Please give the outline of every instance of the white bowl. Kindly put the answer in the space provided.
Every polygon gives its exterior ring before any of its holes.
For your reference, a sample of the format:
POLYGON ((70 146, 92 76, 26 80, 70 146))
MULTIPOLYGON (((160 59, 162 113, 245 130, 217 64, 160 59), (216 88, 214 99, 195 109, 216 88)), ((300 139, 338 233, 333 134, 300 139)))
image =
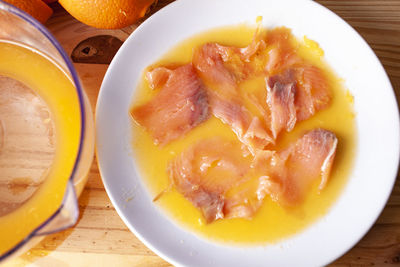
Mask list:
POLYGON ((173 3, 158 12, 142 24, 127 40, 115 56, 104 79, 98 100, 96 113, 97 131, 97 157, 104 184, 114 206, 126 225, 140 240, 161 257, 175 265, 198 266, 318 266, 327 264, 343 254, 359 241, 373 224, 382 210, 391 192, 397 172, 400 146, 398 109, 390 82, 382 66, 373 52, 366 43, 353 29, 334 13, 312 1, 234 0, 182 0, 173 3), (254 247, 236 247, 213 243, 203 239, 179 227, 154 204, 148 191, 138 174, 131 145, 131 120, 129 114, 132 99, 144 68, 153 63, 176 44, 193 35, 215 27, 245 23, 253 24, 256 17, 262 15, 265 27, 285 26, 291 28, 296 36, 305 36, 317 41, 325 53, 326 60, 339 76, 345 80, 346 86, 354 96, 358 142, 354 167, 350 179, 343 192, 328 214, 299 234, 276 244, 254 247), (126 201, 127 192, 134 196, 130 202, 126 201))

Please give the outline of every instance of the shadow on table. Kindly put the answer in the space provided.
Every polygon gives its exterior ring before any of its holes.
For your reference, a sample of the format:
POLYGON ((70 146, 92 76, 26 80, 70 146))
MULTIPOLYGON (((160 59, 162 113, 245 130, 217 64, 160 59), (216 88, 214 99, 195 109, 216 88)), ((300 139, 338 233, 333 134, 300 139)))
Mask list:
MULTIPOLYGON (((27 262, 32 263, 45 256, 46 256, 56 249, 70 236, 74 229, 73 227, 63 231, 53 234, 47 236, 42 240, 36 246, 32 248, 27 252, 20 256, 21 259, 27 262)), ((78 220, 76 224, 78 224, 82 217, 84 213, 85 207, 87 206, 89 199, 88 197, 81 197, 79 200, 79 208, 80 212, 78 220)), ((65 263, 55 259, 51 259, 51 257, 46 257, 46 266, 55 266, 60 267, 67 266, 65 263)))

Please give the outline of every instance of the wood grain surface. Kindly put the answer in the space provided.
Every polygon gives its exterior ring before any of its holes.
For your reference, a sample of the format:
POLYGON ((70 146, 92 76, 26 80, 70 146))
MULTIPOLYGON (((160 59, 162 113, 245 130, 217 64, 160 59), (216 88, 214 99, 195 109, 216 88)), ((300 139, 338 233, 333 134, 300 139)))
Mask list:
MULTIPOLYGON (((127 228, 119 217, 112 205, 104 189, 99 173, 96 161, 94 161, 89 174, 88 182, 79 200, 80 210, 80 219, 74 228, 47 237, 35 247, 20 257, 8 262, 5 266, 171 266, 157 256, 140 242, 127 228)), ((373 49, 383 64, 390 78, 398 100, 400 99, 400 0, 322 0, 317 1, 337 14, 357 30, 373 49)), ((400 264, 400 184, 398 178, 388 203, 376 223, 364 238, 353 248, 344 255, 331 264, 331 266, 390 266, 400 264)), ((85 25, 75 20, 57 4, 51 4, 55 12, 46 25, 56 37, 64 47, 67 53, 71 55, 78 44, 90 37, 101 35, 112 36, 124 41, 140 22, 135 25, 119 30, 100 30, 85 25)), ((99 89, 104 75, 107 69, 106 58, 97 61, 92 59, 91 63, 74 63, 94 110, 99 89)), ((74 52, 78 56, 74 60, 78 62, 87 62, 84 56, 92 56, 98 49, 102 49, 101 40, 93 41, 88 40, 80 47, 81 51, 74 52)), ((159 0, 147 17, 172 1, 168 0, 159 0)))

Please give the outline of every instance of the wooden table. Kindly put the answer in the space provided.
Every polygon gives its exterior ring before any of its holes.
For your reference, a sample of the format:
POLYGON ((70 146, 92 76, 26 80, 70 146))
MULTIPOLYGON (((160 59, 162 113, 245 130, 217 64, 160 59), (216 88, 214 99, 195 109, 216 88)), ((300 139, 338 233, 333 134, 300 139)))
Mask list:
MULTIPOLYGON (((26 254, 7 263, 6 266, 98 266, 171 266, 141 243, 128 229, 119 217, 112 205, 104 189, 99 173, 96 161, 94 161, 89 174, 88 182, 79 200, 80 210, 80 219, 74 228, 47 237, 40 243, 26 254)), ((361 34, 373 49, 383 64, 390 78, 398 100, 400 99, 400 0, 319 0, 318 2, 330 9, 343 18, 361 34)), ((400 182, 397 181, 389 201, 379 219, 365 237, 351 250, 334 262, 331 266, 362 266, 367 265, 386 266, 400 264, 400 182)), ((105 35, 110 35, 124 41, 138 25, 134 25, 120 30, 100 30, 85 25, 75 20, 57 4, 52 4, 55 13, 46 25, 70 54, 80 42, 92 36, 105 35)), ((100 86, 108 65, 98 63, 105 63, 110 60, 106 57, 90 59, 87 55, 94 50, 105 49, 94 40, 85 42, 75 53, 75 61, 80 62, 92 61, 92 63, 74 63, 81 78, 94 110, 100 86)), ((159 0, 151 13, 168 4, 172 0, 159 0)), ((114 44, 118 49, 118 41, 114 44)), ((113 53, 109 51, 104 52, 108 54, 113 53)))

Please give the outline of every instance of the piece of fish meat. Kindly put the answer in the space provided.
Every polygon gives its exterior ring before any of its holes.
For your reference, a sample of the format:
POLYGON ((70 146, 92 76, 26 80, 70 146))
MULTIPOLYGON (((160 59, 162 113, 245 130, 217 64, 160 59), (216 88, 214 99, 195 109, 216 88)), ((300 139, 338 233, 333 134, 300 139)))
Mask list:
POLYGON ((155 144, 164 145, 184 135, 199 124, 207 119, 209 114, 208 101, 207 93, 205 87, 191 64, 187 64, 174 69, 170 69, 163 67, 156 68, 147 74, 147 78, 152 88, 159 88, 159 93, 148 102, 142 105, 135 107, 131 110, 131 115, 136 122, 146 128, 152 136, 155 144))
POLYGON ((267 76, 266 82, 268 93, 268 105, 271 111, 271 130, 275 139, 282 130, 291 131, 296 123, 307 119, 314 115, 317 111, 327 108, 330 104, 332 96, 329 86, 328 80, 321 69, 308 63, 297 55, 296 48, 291 39, 291 33, 290 29, 282 27, 271 30, 266 33, 265 42, 267 46, 266 52, 268 57, 265 67, 265 72, 267 76), (293 113, 294 108, 296 114, 293 113))
POLYGON ((184 151, 168 164, 168 170, 169 176, 175 188, 196 207, 200 210, 207 223, 220 219, 227 218, 251 218, 262 204, 263 200, 267 193, 266 186, 266 178, 259 176, 251 167, 253 156, 246 156, 246 151, 243 151, 239 142, 229 142, 217 137, 209 139, 203 140, 184 151))
POLYGON ((261 37, 261 32, 258 28, 252 42, 248 46, 243 48, 226 46, 214 43, 207 43, 196 50, 193 56, 193 64, 200 76, 207 86, 211 113, 225 124, 229 125, 238 137, 241 142, 246 145, 253 155, 256 150, 263 149, 274 142, 270 132, 269 127, 265 124, 266 118, 261 118, 250 112, 243 103, 243 99, 240 94, 238 84, 252 75, 257 75, 263 73, 264 69, 261 63, 263 57, 263 53, 258 54, 257 52, 265 48, 265 44, 261 37))
POLYGON ((279 152, 267 151, 261 151, 255 158, 253 167, 261 169, 265 174, 267 178, 266 184, 266 190, 273 200, 284 206, 294 206, 300 204, 304 199, 311 186, 315 182, 319 182, 319 190, 321 191, 327 184, 334 159, 338 142, 337 136, 330 131, 322 129, 315 129, 306 133, 294 143, 284 150, 279 152))
POLYGON ((274 139, 276 139, 279 133, 283 130, 290 132, 294 127, 296 123, 297 119, 295 102, 296 92, 298 91, 295 80, 293 71, 290 70, 283 73, 283 75, 277 75, 269 77, 266 82, 267 84, 267 103, 270 110, 271 125, 271 129, 274 139))
POLYGON ((302 65, 304 66, 296 68, 298 84, 299 89, 297 94, 295 103, 297 112, 297 117, 299 121, 305 120, 309 118, 314 115, 317 111, 322 110, 326 108, 330 105, 332 97, 332 93, 329 87, 329 83, 327 78, 321 69, 315 66, 309 65, 302 65))
POLYGON ((313 116, 318 111, 329 107, 332 97, 328 82, 322 71, 317 67, 309 65, 305 65, 288 69, 279 74, 274 75, 266 78, 267 90, 267 103, 270 109, 271 127, 271 131, 275 140, 282 130, 289 132, 293 129, 296 123, 307 119, 313 116))
POLYGON ((267 58, 265 66, 265 71, 268 76, 279 74, 288 69, 298 65, 302 65, 303 61, 296 53, 296 48, 293 43, 291 35, 291 30, 287 28, 283 27, 280 27, 267 31, 265 41, 267 48, 265 52, 267 54, 267 58))
POLYGON ((267 58, 265 54, 261 52, 267 48, 263 39, 263 32, 261 22, 259 22, 251 43, 245 47, 226 46, 215 43, 207 43, 195 50, 192 61, 200 76, 207 85, 215 90, 220 94, 226 94, 233 95, 237 94, 237 83, 264 72, 264 68, 267 58))
POLYGON ((230 126, 233 131, 241 142, 246 145, 250 153, 254 155, 257 150, 263 149, 270 144, 275 143, 269 132, 268 128, 261 121, 258 117, 253 115, 243 104, 241 100, 237 98, 228 100, 212 92, 209 92, 210 110, 213 115, 218 118, 224 123, 230 126))

